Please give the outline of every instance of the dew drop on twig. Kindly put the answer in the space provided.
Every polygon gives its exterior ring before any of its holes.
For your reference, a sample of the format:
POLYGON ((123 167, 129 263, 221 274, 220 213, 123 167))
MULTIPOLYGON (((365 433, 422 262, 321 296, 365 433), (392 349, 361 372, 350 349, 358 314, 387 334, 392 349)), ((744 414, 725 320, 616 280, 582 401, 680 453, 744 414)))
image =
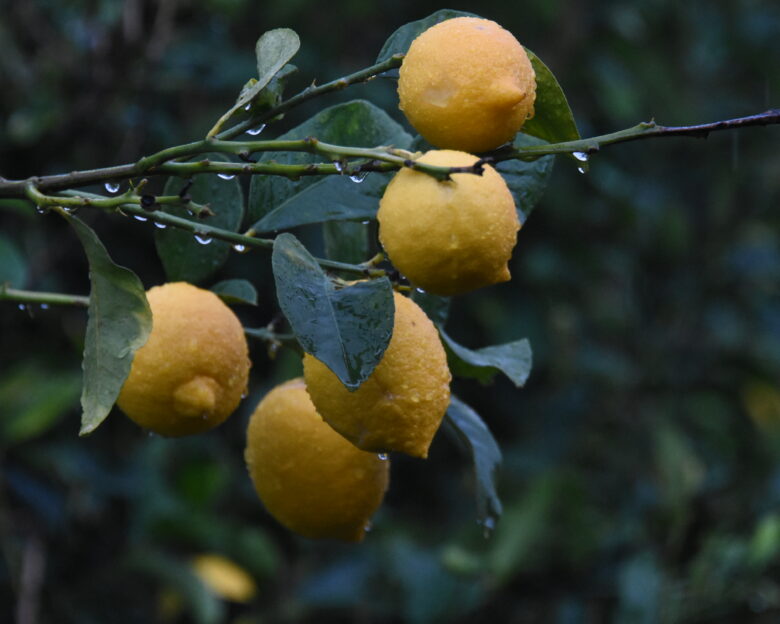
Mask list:
POLYGON ((266 127, 266 124, 262 124, 258 126, 257 127, 246 130, 246 133, 252 136, 256 136, 260 134, 266 127))
POLYGON ((224 180, 231 180, 235 178, 235 174, 219 173, 218 172, 218 177, 224 180))
POLYGON ((572 155, 574 158, 582 162, 587 162, 589 159, 589 155, 583 152, 573 152, 572 155))
POLYGON ((356 183, 360 183, 363 182, 368 175, 368 172, 360 172, 349 176, 350 180, 356 183))
POLYGON ((378 457, 379 460, 386 461, 388 458, 388 454, 386 453, 378 453, 377 457, 378 457))
POLYGON ((212 238, 205 234, 201 233, 196 233, 194 236, 195 240, 199 243, 203 245, 207 245, 211 243, 212 242, 212 238))
POLYGON ((138 215, 133 215, 133 218, 141 222, 144 222, 148 220, 148 218, 144 216, 138 215))
POLYGON ((110 194, 114 194, 118 192, 120 188, 120 184, 115 182, 106 182, 104 185, 105 190, 110 194))
POLYGON ((154 222, 155 227, 160 229, 164 229, 168 226, 167 225, 162 223, 156 222, 154 222))
POLYGON ((236 252, 242 253, 246 251, 246 246, 242 244, 235 244, 234 243, 233 248, 236 252))
POLYGON ((344 169, 344 165, 343 163, 339 161, 334 161, 334 166, 336 170, 339 174, 343 173, 344 169))

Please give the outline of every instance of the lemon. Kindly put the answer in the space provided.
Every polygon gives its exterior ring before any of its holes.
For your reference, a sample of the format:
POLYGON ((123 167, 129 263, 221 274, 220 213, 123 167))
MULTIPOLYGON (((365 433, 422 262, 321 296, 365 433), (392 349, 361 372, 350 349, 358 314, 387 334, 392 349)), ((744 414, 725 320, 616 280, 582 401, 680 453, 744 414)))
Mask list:
POLYGON ((415 302, 394 292, 395 313, 392 337, 381 360, 367 380, 356 391, 350 392, 332 371, 316 358, 306 353, 304 359, 304 374, 308 391, 316 408, 326 422, 360 449, 376 452, 399 451, 413 456, 426 458, 433 437, 439 426, 449 403, 451 377, 444 350, 435 327, 415 302))
POLYGON ((398 85, 400 107, 413 127, 434 146, 475 153, 491 150, 512 139, 529 117, 533 116, 536 87, 535 73, 525 50, 512 34, 493 21, 479 18, 459 17, 436 24, 419 35, 412 43, 402 63, 398 85))
POLYGON ((180 436, 202 432, 221 424, 237 407, 247 386, 250 364, 247 344, 241 323, 232 311, 213 293, 183 282, 177 282, 151 288, 147 293, 152 315, 152 329, 146 344, 136 352, 129 374, 118 397, 117 404, 128 417, 145 429, 167 436, 180 436))
POLYGON ((303 380, 298 378, 276 387, 267 394, 254 411, 248 426, 245 458, 254 487, 269 513, 290 530, 308 538, 327 538, 357 542, 363 539, 370 518, 382 502, 389 480, 389 461, 380 459, 376 454, 359 450, 328 426, 317 412, 309 397, 303 380))
MULTIPOLYGON (((468 173, 453 174, 450 181, 438 181, 429 175, 406 168, 399 171, 390 182, 381 200, 378 215, 380 241, 396 268, 422 289, 438 295, 454 295, 511 279, 508 265, 520 226, 513 198, 504 180, 495 169, 486 164, 482 176, 468 173)), ((417 162, 445 166, 470 166, 478 159, 473 155, 449 150, 433 150, 423 155, 417 162)))

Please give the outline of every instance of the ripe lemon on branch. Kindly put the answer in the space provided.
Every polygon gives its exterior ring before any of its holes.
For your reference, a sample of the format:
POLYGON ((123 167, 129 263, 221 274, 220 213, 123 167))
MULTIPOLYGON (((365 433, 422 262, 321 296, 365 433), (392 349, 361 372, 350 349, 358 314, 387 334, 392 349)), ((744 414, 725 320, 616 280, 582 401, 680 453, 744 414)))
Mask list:
MULTIPOLYGON (((513 198, 502 176, 488 164, 481 175, 466 173, 453 174, 450 181, 438 181, 429 175, 407 168, 400 170, 391 181, 382 197, 377 215, 380 240, 391 261, 412 283, 429 292, 440 295, 455 295, 511 279, 508 265, 520 226, 513 198)), ((448 150, 433 150, 420 157, 417 162, 443 166, 472 166, 478 157, 462 152, 448 150)))
POLYGON ((398 87, 400 107, 413 127, 429 142, 436 147, 476 153, 491 150, 512 139, 527 119, 533 116, 536 87, 535 73, 525 50, 512 34, 493 21, 470 17, 459 17, 436 24, 419 35, 412 43, 401 66, 398 87))
POLYGON ((146 344, 135 353, 130 372, 118 397, 117 404, 128 417, 145 429, 167 436, 180 436, 203 432, 220 424, 236 409, 247 386, 250 364, 247 344, 242 325, 230 308, 215 294, 184 282, 175 282, 152 288, 146 293, 152 314, 152 329, 146 344))
POLYGON ((451 375, 447 363, 446 355, 435 327, 419 306, 407 297, 394 293, 395 313, 392 337, 380 361, 370 376, 357 390, 350 392, 327 366, 308 353, 304 358, 304 374, 308 391, 317 410, 328 424, 360 449, 375 452, 400 451, 416 457, 426 458, 430 444, 449 404, 451 375))
POLYGON ((377 454, 361 451, 337 433, 323 421, 309 398, 303 380, 298 378, 276 387, 268 393, 255 410, 248 425, 245 458, 254 487, 269 513, 288 529, 309 538, 326 538, 357 542, 362 540, 370 518, 382 502, 389 480, 389 461, 380 459, 377 454))

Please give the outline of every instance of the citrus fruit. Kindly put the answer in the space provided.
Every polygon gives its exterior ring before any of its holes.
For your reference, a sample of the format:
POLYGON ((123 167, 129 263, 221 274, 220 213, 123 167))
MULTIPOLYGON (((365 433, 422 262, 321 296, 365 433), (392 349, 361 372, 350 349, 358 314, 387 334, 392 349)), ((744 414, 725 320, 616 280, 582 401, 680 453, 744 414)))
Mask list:
MULTIPOLYGON (((405 168, 395 175, 386 189, 377 215, 380 241, 393 263, 412 283, 429 292, 441 295, 454 295, 511 279, 508 265, 520 226, 513 198, 504 180, 495 169, 486 164, 482 175, 467 173, 453 174, 450 181, 439 181, 424 173, 405 168)), ((448 150, 432 150, 420 157, 417 162, 445 166, 470 166, 478 159, 467 153, 448 150)))
POLYGON ((326 365, 308 353, 304 357, 304 374, 308 391, 316 408, 326 422, 360 449, 375 452, 400 451, 413 456, 426 458, 431 441, 439 426, 450 401, 449 386, 451 379, 444 350, 435 327, 418 305, 400 294, 394 293, 395 313, 392 337, 380 361, 370 376, 357 390, 350 392, 326 365))
POLYGON ((142 427, 165 436, 180 436, 202 432, 221 424, 237 407, 247 386, 250 364, 247 344, 241 323, 232 311, 213 293, 184 282, 175 282, 152 288, 146 293, 152 314, 152 329, 146 344, 136 352, 129 374, 116 402, 125 414, 142 427))
POLYGON ((377 454, 361 451, 328 426, 317 412, 308 395, 303 379, 298 378, 277 386, 268 393, 255 409, 248 426, 245 458, 254 487, 269 513, 290 530, 308 538, 328 538, 346 541, 362 541, 371 516, 381 503, 389 481, 389 461, 380 459, 377 454))
POLYGON ((536 86, 535 73, 525 50, 512 34, 493 21, 471 17, 459 17, 436 24, 419 35, 412 43, 401 65, 398 86, 400 107, 413 127, 435 147, 460 150, 473 153, 491 150, 512 139, 527 119, 533 115, 536 86))

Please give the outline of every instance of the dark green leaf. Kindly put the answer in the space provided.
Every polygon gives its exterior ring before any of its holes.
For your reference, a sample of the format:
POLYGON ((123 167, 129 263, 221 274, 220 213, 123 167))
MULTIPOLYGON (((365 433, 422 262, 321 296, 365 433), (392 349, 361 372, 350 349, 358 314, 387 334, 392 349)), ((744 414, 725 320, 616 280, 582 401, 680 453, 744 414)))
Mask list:
POLYGON ((113 263, 106 250, 92 229, 75 216, 65 216, 76 232, 85 250, 89 264, 91 287, 83 362, 84 377, 81 401, 83 411, 80 435, 91 433, 106 417, 114 404, 123 384, 129 373, 134 354, 147 340, 152 324, 152 317, 143 286, 137 276, 130 270, 113 263))
POLYGON ((219 295, 222 300, 230 304, 246 304, 257 305, 257 292, 254 286, 248 281, 244 279, 228 279, 220 282, 211 287, 211 291, 219 295))
POLYGON ((333 260, 349 263, 359 263, 365 260, 369 254, 369 224, 346 221, 341 222, 332 222, 323 224, 323 231, 326 257, 333 260))
POLYGON ((422 19, 407 23, 399 28, 391 34, 384 44, 376 60, 377 63, 385 61, 395 54, 405 54, 408 50, 413 40, 420 34, 429 28, 441 22, 458 17, 481 17, 473 13, 466 12, 448 9, 442 9, 422 19))
MULTIPOLYGON (((548 184, 553 168, 554 156, 549 155, 529 162, 518 160, 511 160, 498 163, 496 168, 503 176, 514 198, 519 220, 522 225, 541 198, 548 184)), ((515 147, 523 147, 533 145, 544 144, 541 140, 519 132, 513 143, 515 147)))
POLYGON ((235 104, 223 115, 209 132, 207 137, 215 136, 227 120, 239 111, 244 111, 247 105, 251 104, 272 79, 288 62, 297 52, 300 46, 299 36, 289 28, 279 28, 264 33, 258 40, 256 44, 256 51, 258 71, 258 79, 249 81, 245 86, 235 104))
POLYGON ((385 278, 362 282, 337 290, 310 254, 292 234, 282 234, 275 239, 272 262, 279 304, 303 349, 319 359, 335 373, 348 389, 354 390, 369 376, 382 357, 392 334, 394 314, 394 305, 391 283, 385 278))
POLYGON ((448 361, 453 374, 477 379, 483 383, 489 382, 497 372, 502 372, 518 387, 522 387, 526 382, 532 368, 532 354, 530 343, 525 339, 499 345, 485 347, 477 350, 470 350, 460 345, 453 340, 439 326, 439 331, 448 353, 448 361))
POLYGON ((475 411, 453 395, 442 425, 460 447, 463 452, 470 456, 473 462, 475 475, 478 521, 485 527, 486 531, 492 531, 502 512, 502 506, 496 491, 495 474, 502 461, 501 452, 494 438, 485 424, 475 411))
POLYGON ((531 51, 526 49, 536 74, 536 80, 537 84, 534 117, 525 122, 522 132, 539 138, 549 143, 556 143, 581 139, 573 115, 563 91, 554 75, 540 59, 531 51))
POLYGON ((360 184, 353 182, 348 176, 330 176, 315 182, 289 198, 252 226, 258 233, 282 230, 308 224, 330 221, 374 219, 378 208, 378 196, 388 183, 389 175, 372 173, 360 184))
POLYGON ((0 287, 4 284, 13 288, 22 288, 26 285, 28 270, 25 260, 14 243, 8 238, 4 236, 0 236, 0 287))
POLYGON ((411 297, 423 310, 426 314, 436 325, 443 326, 448 319, 451 301, 451 298, 438 295, 431 294, 416 288, 412 293, 411 297))
MULTIPOLYGON (((207 244, 200 244, 191 233, 175 228, 154 231, 156 247, 169 281, 202 282, 211 276, 224 264, 230 253, 230 244, 215 239, 207 244)), ((232 231, 237 231, 243 219, 243 195, 239 181, 235 179, 225 180, 214 174, 202 174, 194 177, 194 181, 188 192, 194 202, 208 204, 216 215, 202 219, 190 215, 181 207, 164 207, 165 211, 195 222, 218 227, 232 231)), ((165 195, 177 195, 187 182, 179 178, 169 178, 164 191, 165 195)), ((226 161, 225 157, 218 154, 210 154, 203 157, 211 160, 226 161)))
MULTIPOLYGON (((299 126, 280 136, 279 140, 295 140, 310 136, 326 142, 355 147, 373 147, 388 144, 405 150, 411 143, 412 137, 385 112, 369 102, 361 100, 355 100, 325 109, 299 126)), ((254 176, 251 180, 248 207, 250 221, 255 222, 318 180, 312 176, 305 176, 296 182, 277 176, 254 176)), ((322 162, 321 156, 304 153, 284 152, 280 153, 264 153, 259 162, 276 162, 282 164, 298 164, 322 162)), ((378 197, 377 189, 387 182, 388 178, 372 172, 362 184, 356 184, 353 190, 360 194, 378 197)), ((328 210, 323 202, 322 211, 328 210)))

